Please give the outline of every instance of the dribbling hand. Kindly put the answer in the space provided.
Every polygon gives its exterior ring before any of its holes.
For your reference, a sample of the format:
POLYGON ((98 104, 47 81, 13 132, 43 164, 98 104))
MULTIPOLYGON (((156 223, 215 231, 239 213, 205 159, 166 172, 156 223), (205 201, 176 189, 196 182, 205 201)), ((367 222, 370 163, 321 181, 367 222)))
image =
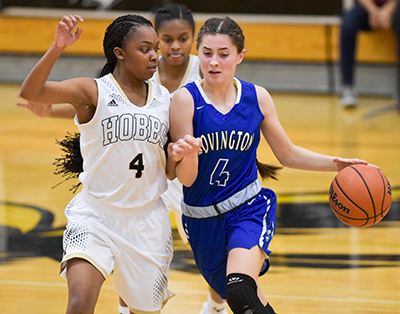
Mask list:
POLYGON ((347 158, 344 158, 336 157, 332 160, 336 163, 338 171, 339 171, 345 168, 345 167, 357 164, 360 164, 369 165, 378 169, 378 170, 380 169, 379 167, 368 163, 367 161, 356 158, 351 159, 347 158))

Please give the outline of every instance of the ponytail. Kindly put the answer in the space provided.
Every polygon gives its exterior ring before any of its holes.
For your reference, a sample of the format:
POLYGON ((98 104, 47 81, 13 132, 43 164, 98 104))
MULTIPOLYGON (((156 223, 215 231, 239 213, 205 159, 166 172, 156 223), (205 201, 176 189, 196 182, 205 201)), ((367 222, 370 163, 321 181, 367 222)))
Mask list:
MULTIPOLYGON (((55 186, 53 188, 66 181, 73 178, 78 178, 79 174, 83 171, 83 160, 80 149, 80 133, 76 133, 72 134, 68 133, 64 139, 60 141, 55 141, 61 146, 61 150, 66 153, 59 158, 57 158, 53 164, 57 167, 53 174, 59 175, 60 174, 66 178, 55 186)), ((73 186, 69 189, 75 193, 78 188, 81 184, 81 182, 73 186)))
POLYGON ((279 179, 277 177, 279 169, 280 170, 284 168, 281 166, 276 166, 259 162, 257 158, 256 159, 256 164, 258 171, 260 175, 263 180, 270 179, 277 180, 279 179))

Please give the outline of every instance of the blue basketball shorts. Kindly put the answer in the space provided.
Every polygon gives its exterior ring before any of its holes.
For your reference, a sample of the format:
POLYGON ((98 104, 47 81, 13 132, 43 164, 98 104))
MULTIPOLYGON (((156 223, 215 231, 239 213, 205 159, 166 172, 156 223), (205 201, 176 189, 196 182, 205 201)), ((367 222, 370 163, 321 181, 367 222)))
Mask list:
POLYGON ((193 252, 195 261, 201 273, 210 286, 223 298, 226 299, 226 279, 227 259, 229 251, 235 248, 245 248, 249 249, 257 245, 266 253, 266 260, 260 273, 261 276, 268 270, 269 264, 268 258, 271 252, 268 248, 274 235, 276 226, 276 215, 277 203, 275 193, 269 189, 263 188, 259 194, 246 203, 235 209, 220 216, 216 217, 201 219, 192 218, 182 215, 183 225, 193 252))

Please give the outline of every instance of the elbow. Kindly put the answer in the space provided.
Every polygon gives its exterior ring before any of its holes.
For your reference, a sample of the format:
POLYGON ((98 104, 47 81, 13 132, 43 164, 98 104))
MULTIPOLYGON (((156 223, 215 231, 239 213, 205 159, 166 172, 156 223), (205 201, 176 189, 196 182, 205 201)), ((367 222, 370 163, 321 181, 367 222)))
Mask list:
POLYGON ((166 176, 168 180, 174 180, 176 177, 175 172, 171 173, 168 173, 167 171, 166 176))
POLYGON ((32 92, 29 92, 29 90, 23 86, 22 86, 20 90, 19 95, 22 99, 29 101, 34 101, 34 96, 32 92))
POLYGON ((19 95, 22 99, 29 100, 29 93, 22 87, 20 90, 19 95))
POLYGON ((280 164, 285 167, 290 167, 290 164, 289 159, 290 159, 288 154, 286 154, 282 156, 276 156, 280 164))
POLYGON ((296 159, 295 157, 296 147, 293 145, 287 149, 284 151, 283 151, 278 155, 276 155, 276 156, 278 160, 281 165, 288 168, 292 168, 294 166, 296 159))
POLYGON ((195 180, 180 180, 178 177, 179 182, 184 186, 188 188, 192 186, 195 180))
POLYGON ((279 162, 282 166, 287 168, 291 168, 291 164, 292 165, 288 160, 284 159, 278 159, 279 162))
POLYGON ((186 173, 182 175, 178 174, 180 173, 178 171, 177 175, 179 182, 186 187, 191 187, 195 181, 197 176, 197 172, 196 175, 189 175, 186 173))

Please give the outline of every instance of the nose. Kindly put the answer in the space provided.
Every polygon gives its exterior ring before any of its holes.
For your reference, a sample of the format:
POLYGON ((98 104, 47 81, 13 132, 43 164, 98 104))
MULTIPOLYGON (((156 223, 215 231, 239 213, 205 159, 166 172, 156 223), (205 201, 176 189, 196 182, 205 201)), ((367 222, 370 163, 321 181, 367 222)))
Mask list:
POLYGON ((176 50, 180 49, 181 47, 178 40, 175 40, 172 42, 171 49, 176 50))
POLYGON ((152 61, 156 61, 157 63, 159 56, 159 55, 155 50, 154 52, 150 54, 150 60, 152 61))
POLYGON ((210 66, 214 67, 218 66, 219 63, 218 62, 216 55, 214 54, 211 59, 210 62, 210 66))

